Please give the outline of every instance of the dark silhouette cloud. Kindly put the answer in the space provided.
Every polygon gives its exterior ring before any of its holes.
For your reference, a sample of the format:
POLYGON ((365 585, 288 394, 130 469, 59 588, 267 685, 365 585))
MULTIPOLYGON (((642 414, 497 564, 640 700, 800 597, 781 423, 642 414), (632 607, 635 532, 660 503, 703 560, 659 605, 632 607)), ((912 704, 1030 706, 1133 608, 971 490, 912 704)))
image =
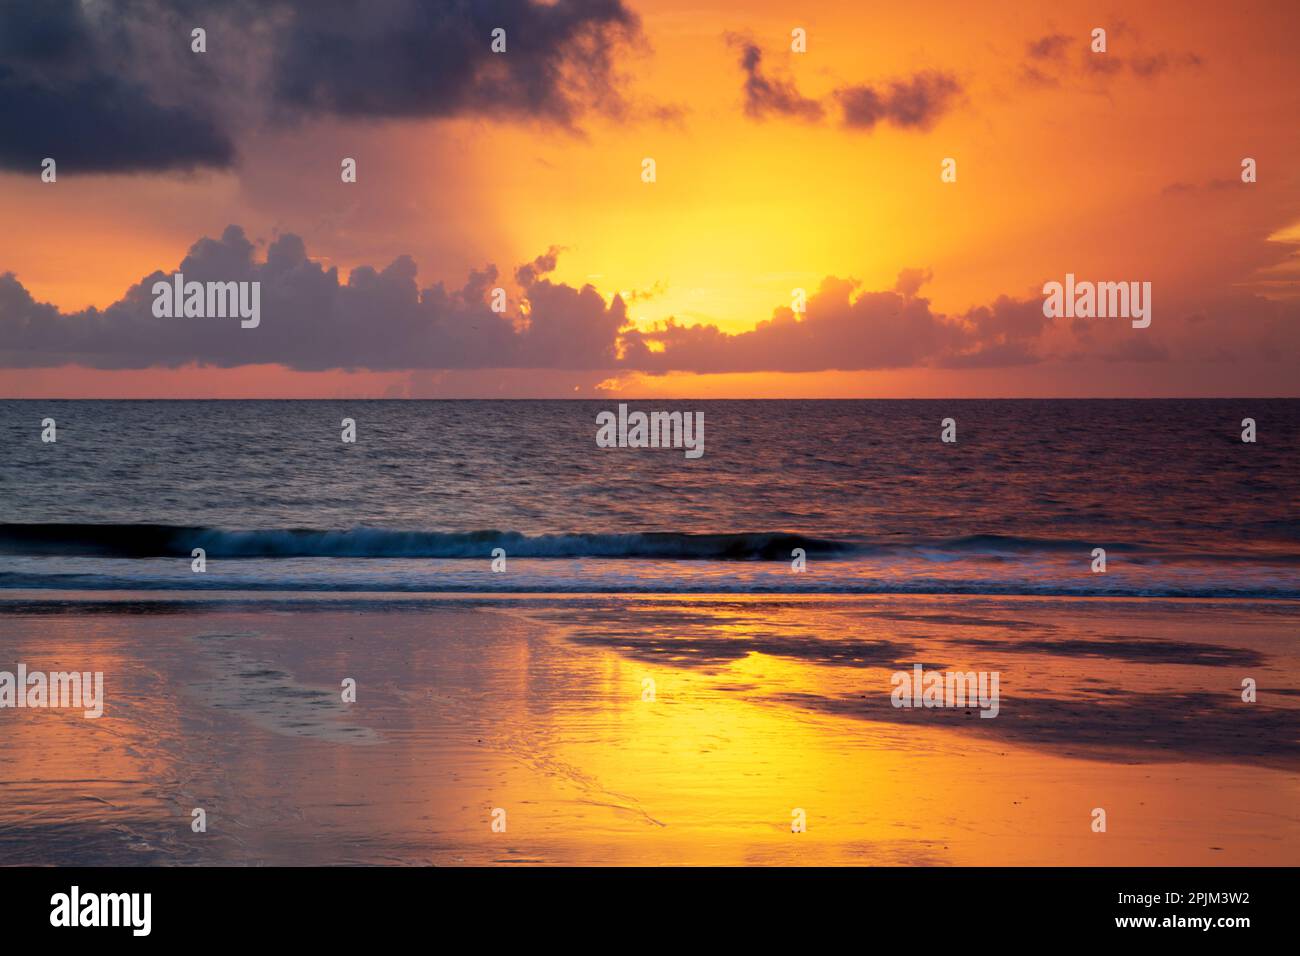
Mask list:
POLYGON ((269 245, 265 262, 256 262, 253 245, 238 226, 230 226, 219 240, 205 238, 194 244, 178 268, 187 282, 260 281, 260 325, 244 330, 237 318, 156 318, 153 313, 153 283, 171 279, 171 273, 152 272, 112 306, 64 315, 49 305, 36 302, 11 274, 0 276, 0 362, 15 368, 76 363, 98 368, 137 368, 198 363, 227 367, 255 363, 279 363, 298 370, 444 368, 613 368, 616 363, 615 341, 627 318, 620 298, 608 303, 593 289, 556 285, 531 273, 521 291, 529 303, 526 313, 518 308, 519 292, 509 294, 513 307, 506 314, 491 311, 490 290, 499 284, 495 266, 471 274, 461 290, 448 290, 440 283, 420 289, 415 262, 403 255, 384 268, 358 267, 343 284, 335 267, 327 269, 308 258, 301 238, 284 234, 269 245))
MULTIPOLYGON (((927 130, 951 107, 962 89, 955 77, 940 71, 921 71, 910 77, 889 81, 879 86, 863 85, 846 86, 832 92, 826 101, 839 105, 845 128, 871 130, 877 123, 887 122, 904 129, 927 130)), ((830 109, 823 101, 802 95, 792 79, 770 75, 763 67, 763 51, 753 40, 738 34, 726 34, 727 42, 740 50, 739 64, 744 75, 744 110, 747 116, 760 120, 773 116, 787 117, 810 122, 820 122, 830 109)))
POLYGON ((254 244, 234 225, 219 238, 198 240, 178 267, 187 282, 260 281, 261 323, 256 329, 242 329, 237 318, 155 318, 153 283, 170 280, 171 273, 152 272, 110 307, 67 314, 35 301, 12 274, 0 278, 0 361, 12 368, 76 363, 101 368, 138 368, 156 365, 280 363, 296 369, 523 368, 732 371, 899 367, 940 361, 964 364, 1020 363, 1033 360, 1032 342, 1045 323, 1037 300, 1019 304, 1007 298, 957 318, 937 314, 916 293, 927 276, 920 270, 905 270, 895 291, 861 293, 852 281, 827 278, 801 318, 784 308, 749 332, 728 335, 712 325, 683 326, 671 320, 647 332, 630 327, 621 297, 607 301, 592 287, 575 288, 544 277, 556 266, 557 248, 518 268, 506 313, 491 311, 491 290, 501 283, 495 266, 472 272, 460 290, 448 290, 441 283, 420 289, 415 262, 403 255, 384 268, 358 267, 341 283, 337 270, 310 260, 300 237, 284 234, 269 245, 264 263, 256 260, 254 244))
POLYGON ((960 323, 964 335, 957 347, 937 358, 935 364, 953 368, 1002 367, 1031 364, 1039 360, 1039 337, 1051 326, 1051 321, 1043 315, 1042 299, 1019 300, 1004 295, 998 297, 992 305, 973 308, 961 316, 960 323))
POLYGON ((762 50, 754 43, 732 35, 728 40, 741 48, 740 65, 746 77, 744 85, 745 113, 752 118, 761 119, 773 114, 811 121, 819 121, 825 112, 818 101, 801 96, 792 80, 772 77, 765 74, 762 67, 762 50))
POLYGON ((275 60, 273 79, 275 98, 282 104, 336 115, 367 117, 451 116, 467 113, 543 118, 570 125, 590 107, 617 113, 623 106, 616 90, 616 60, 621 49, 639 39, 639 18, 619 0, 566 0, 557 4, 530 0, 495 0, 491 3, 313 0, 286 5, 284 26, 276 32, 283 45, 275 60), (489 47, 493 29, 506 30, 506 54, 493 53, 489 47))
POLYGON ((1033 59, 1054 59, 1063 54, 1073 40, 1064 34, 1050 34, 1026 43, 1026 54, 1033 59))
MULTIPOLYGON (((270 242, 263 261, 240 227, 230 225, 220 238, 197 241, 174 271, 153 271, 107 308, 68 313, 36 300, 12 273, 0 274, 0 367, 25 368, 77 365, 106 369, 277 363, 296 370, 462 370, 503 368, 661 373, 799 372, 917 367, 954 368, 1016 367, 1060 358, 1144 362, 1168 360, 1176 342, 1179 356, 1226 361, 1225 345, 1184 310, 1164 312, 1152 334, 1134 335, 1127 322, 1048 320, 1041 297, 998 296, 992 303, 949 314, 937 311, 921 293, 930 271, 905 268, 889 291, 864 290, 853 280, 827 276, 799 315, 783 306, 748 332, 729 333, 712 324, 685 325, 672 318, 644 329, 630 322, 623 297, 605 298, 590 284, 579 288, 550 279, 561 251, 557 246, 516 269, 509 284, 493 264, 471 272, 459 289, 419 284, 416 263, 401 255, 382 268, 359 266, 342 282, 338 270, 313 261, 300 237, 287 233, 270 242), (155 317, 154 283, 171 281, 175 270, 188 282, 260 282, 260 325, 242 329, 239 317, 155 317), (507 291, 506 312, 492 311, 497 287, 507 291)), ((1225 300, 1198 302, 1199 312, 1233 318, 1240 350, 1284 362, 1300 350, 1299 304, 1242 293, 1225 300)))
MULTIPOLYGON (((643 44, 638 17, 620 0, 496 0, 492 3, 384 0, 96 0, 12 0, 0 5, 0 168, 34 171, 44 157, 55 157, 62 171, 107 172, 230 167, 236 160, 238 137, 261 122, 315 116, 370 119, 476 117, 537 120, 572 128, 589 111, 621 117, 631 109, 620 93, 619 60, 643 44), (207 30, 207 52, 191 51, 191 30, 198 25, 207 30), (506 30, 506 53, 491 52, 492 30, 506 30)), ((671 111, 647 108, 646 115, 668 118, 671 111)))
POLYGON ((1153 53, 1133 52, 1130 32, 1121 24, 1111 29, 1108 38, 1108 52, 1095 54, 1091 48, 1091 35, 1087 34, 1075 37, 1055 32, 1026 42, 1026 57, 1020 68, 1020 80, 1024 85, 1032 87, 1054 87, 1078 76, 1086 76, 1095 81, 1105 81, 1126 75, 1149 81, 1176 69, 1195 69, 1203 65, 1203 59, 1195 52, 1175 53, 1161 50, 1153 53))
POLYGON ((633 367, 654 371, 685 370, 703 373, 779 370, 788 371, 814 371, 832 368, 870 368, 899 367, 922 363, 935 354, 958 345, 960 329, 931 312, 927 301, 893 292, 869 292, 853 298, 856 287, 851 281, 829 277, 808 301, 806 315, 801 319, 788 308, 777 309, 772 319, 760 322, 752 331, 728 335, 714 326, 684 326, 670 321, 650 332, 631 331, 624 335, 625 358, 633 367))
POLYGON ((882 121, 903 128, 927 130, 949 109, 962 89, 957 80, 949 74, 937 71, 926 71, 907 79, 893 81, 880 88, 862 85, 838 89, 835 94, 842 108, 844 126, 856 129, 870 129, 882 121))
POLYGON ((880 369, 922 366, 972 367, 1021 365, 1040 361, 1039 339, 1051 322, 1043 316, 1041 300, 1000 297, 992 306, 973 309, 955 317, 933 311, 928 300, 915 295, 928 273, 910 268, 901 273, 893 291, 861 292, 853 281, 829 277, 808 301, 806 315, 801 318, 785 307, 747 333, 727 334, 710 325, 683 326, 670 320, 651 331, 628 330, 622 337, 625 359, 632 367, 649 371, 684 370, 701 373, 764 371, 803 371, 880 369))
POLYGON ((1063 61, 1073 39, 1063 34, 1049 34, 1026 43, 1026 61, 1020 66, 1021 82, 1027 86, 1048 87, 1060 85, 1059 64, 1063 61))
POLYGON ((1154 55, 1135 57, 1129 61, 1129 68, 1135 75, 1146 78, 1154 77, 1173 69, 1180 68, 1195 68, 1204 64, 1200 56, 1194 53, 1187 53, 1175 55, 1162 52, 1154 55))
POLYGON ((521 286, 529 286, 539 277, 555 270, 559 253, 564 250, 557 246, 551 246, 546 253, 537 257, 533 262, 520 266, 515 272, 516 280, 521 286))
MULTIPOLYGON (((36 172, 43 158, 53 157, 62 170, 98 172, 226 166, 234 159, 231 137, 199 97, 185 105, 150 88, 150 77, 133 58, 140 52, 134 35, 123 20, 101 15, 73 0, 13 0, 0 5, 0 167, 36 172)), ((189 28, 176 33, 175 43, 189 50, 189 28)))
POLYGON ((155 104, 144 90, 107 76, 89 78, 76 85, 55 89, 20 81, 13 72, 0 65, 0 168, 19 169, 35 174, 46 157, 54 158, 62 171, 99 172, 187 169, 204 166, 225 167, 233 161, 235 153, 231 138, 205 115, 155 104))

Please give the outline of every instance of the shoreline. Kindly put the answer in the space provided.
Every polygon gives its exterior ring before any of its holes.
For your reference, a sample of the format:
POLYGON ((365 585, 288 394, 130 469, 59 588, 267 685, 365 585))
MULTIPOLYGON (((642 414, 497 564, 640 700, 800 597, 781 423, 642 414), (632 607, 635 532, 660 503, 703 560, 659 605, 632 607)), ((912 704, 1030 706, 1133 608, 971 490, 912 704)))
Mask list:
POLYGON ((365 603, 521 602, 550 601, 731 601, 740 600, 818 603, 888 601, 923 602, 963 601, 1083 602, 1125 603, 1145 607, 1157 603, 1190 604, 1257 605, 1300 608, 1300 598, 1240 596, 1152 596, 1128 594, 1020 594, 888 592, 876 593, 824 592, 788 592, 560 591, 344 591, 318 590, 152 589, 0 589, 0 609, 14 603, 125 603, 146 601, 150 603, 248 603, 271 602, 334 603, 346 602, 365 603))
POLYGON ((1293 733, 1300 710, 1300 660, 1290 637, 1300 610, 1294 602, 894 596, 539 595, 290 595, 64 594, 0 595, 0 654, 51 669, 82 664, 106 671, 107 707, 95 722, 56 713, 0 711, 6 760, 0 775, 0 863, 290 864, 895 865, 1247 865, 1291 862, 1300 848, 1300 765, 1293 733), (896 710, 889 705, 889 673, 913 663, 1002 673, 1002 713, 986 721, 952 710, 896 710), (1234 703, 1244 672, 1260 681, 1259 704, 1234 703), (1108 833, 1092 833, 1088 814, 1100 805, 1110 816, 1108 833), (191 834, 189 813, 206 808, 208 832, 191 834), (358 682, 354 705, 338 699, 345 676, 358 682), (790 833, 793 809, 807 811, 808 832, 790 833), (491 831, 493 809, 508 811, 507 833, 491 831))

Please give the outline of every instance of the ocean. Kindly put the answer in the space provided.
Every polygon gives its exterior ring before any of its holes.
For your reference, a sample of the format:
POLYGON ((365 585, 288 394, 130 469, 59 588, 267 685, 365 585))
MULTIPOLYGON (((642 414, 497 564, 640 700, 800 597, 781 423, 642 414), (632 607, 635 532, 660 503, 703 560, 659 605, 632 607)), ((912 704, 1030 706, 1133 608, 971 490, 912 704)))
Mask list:
POLYGON ((746 401, 631 403, 632 410, 703 413, 703 452, 597 446, 597 417, 618 401, 5 401, 0 409, 0 673, 93 676, 96 700, 21 707, 0 689, 0 864, 192 864, 1249 865, 1294 863, 1300 836, 1294 801, 1300 773, 1300 701, 1297 401, 746 401), (993 707, 896 707, 895 681, 922 668, 989 678, 993 707), (1104 839, 1091 829, 1096 807, 1111 815, 1104 839), (957 443, 940 441, 943 419, 955 420, 957 443), (1240 441, 1245 417, 1256 421, 1257 442, 1240 441), (355 420, 356 444, 341 442, 344 418, 355 420), (792 812, 806 816, 807 830, 792 837, 792 812))
POLYGON ((452 592, 973 594, 1300 598, 1300 400, 1226 400, 927 400, 630 402, 631 410, 703 412, 704 455, 691 460, 679 449, 600 448, 595 442, 597 416, 618 401, 0 401, 0 589, 452 592), (1256 420, 1257 441, 1242 442, 1242 419, 1256 420), (356 421, 356 443, 340 440, 345 417, 356 421), (956 443, 940 441, 945 417, 956 422, 956 443), (42 420, 55 419, 56 441, 42 442, 42 420), (206 570, 192 570, 194 548, 205 549, 206 570), (1094 571, 1096 547, 1105 550, 1105 572, 1094 571), (493 571, 493 549, 504 550, 504 570, 493 571))

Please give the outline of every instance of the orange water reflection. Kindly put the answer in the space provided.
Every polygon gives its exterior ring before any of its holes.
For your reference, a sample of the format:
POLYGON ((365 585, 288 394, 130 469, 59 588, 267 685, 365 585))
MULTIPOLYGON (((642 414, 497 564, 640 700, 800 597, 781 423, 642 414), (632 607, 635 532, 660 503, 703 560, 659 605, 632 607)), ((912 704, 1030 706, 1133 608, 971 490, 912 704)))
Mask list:
POLYGON ((0 667, 103 669, 108 703, 98 722, 66 712, 0 711, 0 862, 108 863, 1049 864, 1257 864, 1294 862, 1300 839, 1294 709, 1297 665, 1284 640, 1296 612, 1284 606, 959 599, 754 599, 732 598, 537 599, 176 604, 13 609, 0 614, 0 667), (996 720, 931 710, 902 715, 887 706, 891 670, 911 663, 1002 672, 1002 712, 996 720), (1260 702, 1240 704, 1240 675, 1259 680, 1260 702), (346 676, 357 681, 357 702, 345 705, 338 688, 346 676), (1089 829, 1094 807, 1107 810, 1107 833, 1089 829), (195 806, 207 811, 207 833, 189 828, 195 806), (807 832, 790 832, 795 809, 806 812, 807 832), (492 832, 492 809, 505 810, 506 832, 492 832), (1280 728, 1277 741, 1261 740, 1259 730, 1280 728))

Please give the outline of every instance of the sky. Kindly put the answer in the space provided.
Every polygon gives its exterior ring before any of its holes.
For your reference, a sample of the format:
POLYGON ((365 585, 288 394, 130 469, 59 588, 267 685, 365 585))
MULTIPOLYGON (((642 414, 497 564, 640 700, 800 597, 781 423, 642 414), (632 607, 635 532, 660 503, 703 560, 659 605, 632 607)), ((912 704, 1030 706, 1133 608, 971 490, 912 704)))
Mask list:
POLYGON ((1274 3, 879 2, 738 0, 225 1, 10 0, 0 6, 0 397, 928 397, 1295 396, 1300 375, 1300 4, 1274 3), (260 282, 260 322, 155 316, 153 283, 180 271, 192 282, 260 282), (1044 316, 1044 283, 1078 281, 1151 283, 1151 321, 1044 316), (356 160, 356 182, 340 176, 345 157, 356 160), (491 50, 495 29, 505 30, 505 52, 491 50))

